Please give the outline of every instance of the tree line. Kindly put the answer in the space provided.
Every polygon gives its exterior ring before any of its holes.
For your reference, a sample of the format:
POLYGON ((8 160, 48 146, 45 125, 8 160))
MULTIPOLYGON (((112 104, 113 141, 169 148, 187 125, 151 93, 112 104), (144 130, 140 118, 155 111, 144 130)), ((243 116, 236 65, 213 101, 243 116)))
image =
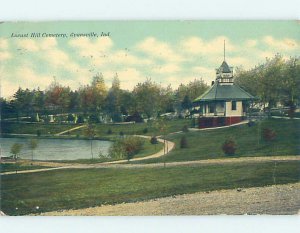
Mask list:
POLYGON ((180 112, 191 107, 192 100, 206 91, 208 87, 202 79, 196 79, 186 84, 181 84, 178 88, 173 90, 171 85, 164 87, 157 83, 149 79, 137 84, 132 91, 124 90, 120 88, 120 81, 117 74, 113 77, 112 84, 108 89, 103 76, 101 73, 93 77, 90 84, 81 86, 78 89, 74 90, 67 86, 63 86, 54 80, 45 90, 35 89, 32 90, 19 88, 14 94, 11 100, 1 98, 1 106, 2 118, 18 117, 29 117, 38 114, 40 115, 77 113, 99 121, 99 115, 104 115, 109 117, 115 122, 119 122, 124 120, 124 116, 138 116, 141 118, 148 118, 155 117, 168 112, 180 112))
POLYGON ((291 57, 287 60, 283 58, 279 53, 274 58, 270 59, 266 59, 265 63, 259 65, 249 70, 246 70, 239 68, 236 71, 235 78, 235 82, 247 91, 258 98, 260 103, 268 110, 279 105, 294 108, 299 105, 300 101, 300 61, 298 57, 291 57))

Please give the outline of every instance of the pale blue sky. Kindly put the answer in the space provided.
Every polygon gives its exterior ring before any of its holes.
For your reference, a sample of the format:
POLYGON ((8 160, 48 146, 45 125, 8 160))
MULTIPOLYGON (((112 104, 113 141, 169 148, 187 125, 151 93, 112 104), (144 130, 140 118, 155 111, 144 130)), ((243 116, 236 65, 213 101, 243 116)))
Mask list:
POLYGON ((57 81, 74 89, 89 83, 93 75, 101 71, 109 88, 113 76, 117 73, 121 81, 121 87, 125 89, 132 89, 137 83, 149 78, 165 86, 171 84, 174 89, 181 83, 186 83, 196 78, 203 78, 205 82, 209 83, 215 78, 214 71, 223 61, 223 41, 226 40, 226 60, 232 67, 243 66, 246 70, 264 61, 266 57, 273 57, 277 52, 286 57, 300 55, 300 44, 299 39, 300 31, 299 22, 295 21, 97 21, 90 22, 72 22, 4 23, 0 24, 0 53, 2 88, 3 96, 8 97, 12 95, 20 85, 23 88, 38 88, 44 89, 52 82, 54 75, 57 81), (11 34, 24 34, 33 32, 50 33, 66 33, 69 38, 12 38, 11 34), (68 35, 73 32, 78 33, 110 33, 110 37, 86 38, 72 38, 68 35))

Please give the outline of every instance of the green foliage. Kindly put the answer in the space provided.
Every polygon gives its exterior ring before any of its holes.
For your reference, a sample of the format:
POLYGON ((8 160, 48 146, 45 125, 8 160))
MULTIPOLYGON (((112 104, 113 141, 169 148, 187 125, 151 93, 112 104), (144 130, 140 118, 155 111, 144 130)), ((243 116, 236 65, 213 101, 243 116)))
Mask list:
POLYGON ((75 119, 74 115, 72 114, 68 114, 67 121, 69 122, 73 122, 75 119))
POLYGON ((182 129, 183 132, 188 132, 189 130, 188 126, 186 125, 184 125, 182 129))
POLYGON ((148 128, 144 128, 143 130, 143 134, 147 134, 148 132, 148 128))
POLYGON ((84 123, 84 119, 83 115, 79 115, 77 119, 77 123, 76 121, 77 124, 84 123))
POLYGON ((180 140, 180 147, 181 149, 185 148, 189 148, 188 147, 187 139, 185 135, 183 135, 180 140))
POLYGON ((150 143, 153 144, 158 144, 158 141, 156 137, 154 136, 152 136, 150 140, 150 143))
POLYGON ((118 140, 114 142, 110 148, 109 153, 112 158, 125 158, 128 160, 129 160, 134 157, 137 153, 143 149, 143 147, 144 141, 140 138, 132 136, 130 136, 118 140))
POLYGON ((39 138, 41 136, 41 132, 42 131, 38 130, 37 129, 36 134, 39 138))
POLYGON ((14 159, 17 159, 18 154, 20 153, 23 146, 24 145, 19 143, 15 143, 11 146, 10 153, 13 155, 14 159))
POLYGON ((269 128, 264 128, 262 132, 262 136, 265 141, 269 142, 275 140, 276 136, 276 132, 273 130, 269 128))
POLYGON ((277 55, 273 58, 268 58, 265 63, 247 71, 242 69, 238 69, 235 76, 235 82, 245 89, 247 91, 255 96, 259 97, 262 103, 266 103, 269 105, 269 109, 275 106, 278 101, 285 105, 289 106, 288 102, 289 103, 297 104, 300 100, 300 63, 298 58, 292 57, 288 60, 284 60, 281 55, 277 55))
POLYGON ((234 155, 237 148, 237 146, 234 140, 232 139, 227 139, 222 146, 222 149, 226 156, 227 155, 234 155))
POLYGON ((113 132, 110 127, 107 131, 107 134, 112 134, 113 132))

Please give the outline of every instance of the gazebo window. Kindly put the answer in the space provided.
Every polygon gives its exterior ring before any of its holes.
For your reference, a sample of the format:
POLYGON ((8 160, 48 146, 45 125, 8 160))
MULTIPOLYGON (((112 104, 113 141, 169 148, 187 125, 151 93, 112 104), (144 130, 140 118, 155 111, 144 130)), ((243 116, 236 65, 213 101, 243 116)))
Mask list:
POLYGON ((237 101, 232 101, 232 110, 236 110, 237 109, 236 102, 237 101))

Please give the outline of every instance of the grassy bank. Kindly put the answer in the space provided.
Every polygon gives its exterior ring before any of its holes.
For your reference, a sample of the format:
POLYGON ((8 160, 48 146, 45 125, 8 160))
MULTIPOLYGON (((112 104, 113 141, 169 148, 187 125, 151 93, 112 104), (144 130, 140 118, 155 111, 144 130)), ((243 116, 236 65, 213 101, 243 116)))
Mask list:
POLYGON ((8 134, 30 134, 37 135, 38 130, 39 131, 41 135, 51 135, 76 127, 76 125, 62 124, 53 123, 49 124, 39 123, 23 123, 11 122, 1 121, 1 133, 8 134))
POLYGON ((27 174, 11 175, 2 177, 1 198, 2 198, 1 207, 4 212, 10 215, 22 215, 33 213, 51 211, 65 209, 77 209, 111 203, 131 202, 178 194, 242 187, 264 186, 274 184, 274 180, 278 184, 294 182, 299 182, 300 166, 300 162, 278 162, 275 170, 273 161, 263 163, 249 164, 221 165, 183 166, 166 168, 120 169, 101 169, 61 170, 27 174))
MULTIPOLYGON (((155 122, 151 122, 150 123, 146 123, 124 124, 95 124, 95 126, 96 136, 101 137, 113 137, 120 134, 120 132, 124 133, 126 135, 131 135, 135 134, 142 135, 160 135, 163 133, 158 130, 157 131, 157 126, 155 122)), ((182 130, 183 126, 188 125, 186 126, 191 127, 191 119, 176 119, 172 120, 166 121, 166 134, 173 132, 180 131, 182 130)), ((72 131, 72 134, 79 135, 83 135, 84 133, 84 129, 82 128, 77 130, 72 131)))
POLYGON ((167 139, 176 142, 176 148, 168 154, 165 158, 160 158, 143 161, 139 161, 144 163, 161 162, 165 159, 167 162, 176 161, 198 160, 203 159, 226 158, 222 150, 222 146, 225 140, 231 138, 236 142, 237 146, 236 154, 228 157, 266 156, 287 155, 300 155, 300 120, 273 119, 269 119, 250 127, 247 124, 228 128, 219 129, 208 131, 201 131, 184 133, 187 140, 188 148, 180 149, 180 139, 184 134, 176 134, 167 136, 167 139), (264 128, 268 128, 274 130, 277 136, 274 141, 266 142, 261 135, 264 128))

